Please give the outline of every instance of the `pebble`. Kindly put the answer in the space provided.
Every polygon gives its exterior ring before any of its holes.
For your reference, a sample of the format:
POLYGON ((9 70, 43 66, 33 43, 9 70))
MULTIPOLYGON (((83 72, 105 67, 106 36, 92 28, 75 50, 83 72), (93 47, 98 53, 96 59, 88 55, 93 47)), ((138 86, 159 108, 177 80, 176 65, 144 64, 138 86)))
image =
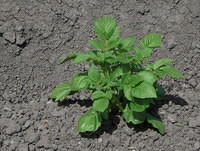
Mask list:
POLYGON ((197 142, 194 144, 194 148, 195 150, 200 149, 200 142, 197 142))
POLYGON ((37 144, 37 147, 41 148, 42 147, 48 148, 49 145, 48 140, 48 136, 44 136, 46 135, 42 136, 40 140, 37 144))
POLYGON ((33 130, 29 131, 28 132, 25 138, 26 138, 26 140, 30 143, 35 143, 39 141, 40 140, 40 136, 37 132, 36 134, 33 130))
POLYGON ((101 138, 99 138, 98 141, 98 143, 102 143, 103 139, 101 138))
POLYGON ((198 117, 192 118, 189 120, 189 127, 195 127, 193 128, 200 127, 200 116, 196 116, 198 117))
POLYGON ((26 40, 21 34, 17 34, 16 37, 16 44, 20 46, 24 44, 26 41, 26 40))
POLYGON ((197 83, 195 79, 193 78, 188 81, 188 82, 192 87, 196 87, 197 83))
POLYGON ((26 129, 30 127, 30 126, 33 122, 29 120, 27 121, 26 121, 23 127, 23 129, 26 129))
POLYGON ((177 120, 177 118, 175 114, 170 114, 168 115, 168 119, 171 123, 175 123, 177 120))
POLYGON ((3 37, 11 43, 15 43, 16 37, 16 36, 15 32, 5 32, 3 35, 3 37))
POLYGON ((29 151, 36 151, 35 146, 31 144, 29 146, 29 151))
POLYGON ((11 121, 8 122, 8 127, 6 129, 6 134, 11 135, 16 134, 14 133, 20 132, 21 128, 16 122, 11 120, 11 121))
POLYGON ((8 27, 6 23, 1 26, 0 27, 0 34, 2 34, 6 32, 8 27))
POLYGON ((20 144, 18 148, 19 151, 29 151, 29 149, 28 144, 20 144))
POLYGON ((51 116, 60 117, 58 116, 63 116, 65 114, 64 110, 57 111, 56 108, 51 114, 53 115, 51 116))

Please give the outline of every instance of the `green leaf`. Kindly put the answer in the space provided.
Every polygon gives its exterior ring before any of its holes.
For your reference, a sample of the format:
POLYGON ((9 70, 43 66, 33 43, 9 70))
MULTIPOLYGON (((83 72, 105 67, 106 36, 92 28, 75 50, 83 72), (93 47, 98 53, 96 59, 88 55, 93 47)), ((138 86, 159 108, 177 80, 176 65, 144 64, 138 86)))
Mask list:
POLYGON ((60 64, 62 64, 66 62, 75 58, 76 58, 77 54, 78 53, 75 53, 71 54, 61 61, 60 64))
POLYGON ((162 66, 164 67, 160 67, 159 69, 166 74, 172 77, 173 78, 183 78, 184 77, 182 73, 181 73, 176 69, 174 67, 168 66, 162 66))
POLYGON ((124 85, 123 90, 124 95, 128 100, 132 100, 132 87, 129 85, 124 85))
POLYGON ((87 54, 83 54, 79 53, 79 55, 78 53, 73 63, 76 64, 83 63, 81 62, 89 61, 87 60, 91 57, 87 54))
POLYGON ((98 69, 95 65, 92 65, 89 70, 88 73, 89 78, 94 81, 99 81, 101 77, 100 73, 98 69))
POLYGON ((90 83, 90 81, 88 77, 89 76, 76 75, 78 76, 75 76, 72 80, 71 85, 71 89, 74 90, 84 90, 88 88, 90 83))
POLYGON ((79 132, 92 132, 97 130, 101 125, 101 118, 99 114, 95 111, 91 109, 92 110, 87 111, 84 115, 81 116, 78 122, 78 127, 77 127, 79 132))
POLYGON ((148 48, 148 47, 142 49, 135 47, 133 48, 136 54, 135 58, 134 56, 135 60, 142 61, 147 58, 151 56, 152 54, 152 48, 148 48))
POLYGON ((111 90, 109 91, 110 90, 106 91, 105 97, 110 100, 112 97, 113 96, 113 92, 111 90))
POLYGON ((103 18, 98 18, 95 24, 95 32, 98 38, 99 38, 103 40, 108 40, 114 35, 112 34, 116 34, 117 26, 115 20, 111 17, 101 17, 103 18))
POLYGON ((134 124, 140 124, 144 122, 146 117, 146 112, 135 112, 130 109, 129 105, 128 103, 123 111, 123 115, 122 113, 123 118, 127 121, 126 122, 130 123, 130 122, 134 124))
POLYGON ((170 64, 173 60, 169 58, 165 58, 161 59, 157 61, 153 64, 153 68, 154 70, 164 65, 170 64))
POLYGON ((122 77, 122 84, 125 85, 129 85, 134 86, 138 84, 143 81, 142 77, 138 75, 134 75, 126 74, 123 76, 122 77))
POLYGON ((161 43, 161 36, 159 34, 153 33, 149 33, 151 34, 147 34, 140 42, 140 45, 144 48, 156 48, 160 47, 161 43))
POLYGON ((100 40, 90 40, 89 42, 93 48, 97 49, 98 50, 102 50, 106 48, 104 42, 100 40))
POLYGON ((149 100, 144 99, 146 100, 141 100, 133 99, 131 103, 130 102, 130 107, 132 111, 138 112, 142 112, 146 110, 150 105, 152 102, 153 101, 149 100))
POLYGON ((106 110, 105 111, 101 113, 102 118, 106 120, 110 119, 109 118, 109 110, 108 109, 106 110))
POLYGON ((114 39, 112 39, 108 40, 108 42, 106 46, 106 48, 107 50, 117 47, 119 43, 120 39, 118 38, 114 39))
POLYGON ((93 92, 91 96, 92 100, 101 99, 99 98, 104 98, 105 97, 105 93, 101 91, 97 90, 98 91, 93 92))
POLYGON ((93 103, 93 108, 94 110, 99 112, 103 112, 108 108, 109 104, 109 100, 106 98, 102 98, 95 100, 93 103))
POLYGON ((119 39, 120 35, 120 30, 118 26, 116 24, 116 26, 115 30, 110 39, 119 39))
POLYGON ((51 95, 51 98, 55 99, 55 101, 61 100, 59 101, 61 101, 65 99, 70 93, 71 92, 71 88, 69 83, 64 83, 57 85, 57 86, 53 91, 51 95))
POLYGON ((131 50, 133 47, 133 43, 137 40, 134 38, 124 38, 126 39, 121 39, 120 44, 122 48, 122 49, 131 50))
POLYGON ((156 92, 158 97, 162 97, 165 96, 165 92, 164 87, 163 89, 160 85, 156 85, 156 92))
POLYGON ((141 73, 140 71, 138 75, 141 76, 142 79, 147 82, 152 84, 157 81, 157 78, 152 72, 148 71, 142 71, 141 73))
POLYGON ((136 97, 137 98, 145 99, 146 98, 157 98, 156 91, 154 87, 152 86, 153 85, 147 82, 143 82, 141 83, 132 89, 132 96, 136 97))
POLYGON ((118 67, 115 69, 114 70, 111 74, 111 78, 114 79, 118 78, 119 76, 123 75, 123 69, 120 67, 118 67))
POLYGON ((166 133, 164 124, 162 122, 160 119, 158 119, 150 114, 147 114, 147 119, 148 123, 152 124, 153 127, 157 129, 158 129, 158 130, 161 134, 165 134, 166 133))

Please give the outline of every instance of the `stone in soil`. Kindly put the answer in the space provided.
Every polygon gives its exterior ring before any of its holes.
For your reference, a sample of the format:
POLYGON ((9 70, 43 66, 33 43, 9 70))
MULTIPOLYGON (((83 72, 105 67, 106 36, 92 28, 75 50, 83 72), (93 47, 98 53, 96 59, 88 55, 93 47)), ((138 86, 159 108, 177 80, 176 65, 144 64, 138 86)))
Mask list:
POLYGON ((16 36, 15 32, 5 32, 3 35, 3 37, 11 43, 15 43, 16 37, 16 36))

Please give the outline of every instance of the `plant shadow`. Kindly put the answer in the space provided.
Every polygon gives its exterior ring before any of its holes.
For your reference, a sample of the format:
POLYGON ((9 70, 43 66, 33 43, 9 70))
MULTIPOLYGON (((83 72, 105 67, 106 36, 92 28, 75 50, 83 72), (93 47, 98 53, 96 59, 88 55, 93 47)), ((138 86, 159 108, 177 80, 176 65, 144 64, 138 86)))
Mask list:
POLYGON ((117 128, 118 125, 120 121, 119 115, 117 111, 114 111, 110 112, 109 116, 109 120, 104 120, 100 129, 95 132, 88 132, 80 133, 80 134, 82 137, 91 139, 98 138, 104 133, 112 134, 117 128))
MULTIPOLYGON (((189 104, 182 98, 178 96, 172 95, 165 95, 162 99, 156 100, 156 104, 151 106, 147 111, 154 116, 159 119, 161 119, 160 115, 158 113, 159 108, 162 108, 163 105, 168 104, 169 104, 170 101, 176 105, 184 106, 189 104)), ((127 124, 129 128, 132 128, 137 132, 145 131, 150 128, 151 129, 153 129, 159 133, 158 130, 151 126, 152 125, 146 122, 143 123, 138 125, 131 124, 127 124)))
MULTIPOLYGON (((85 138, 98 138, 104 133, 112 134, 117 128, 120 121, 120 117, 119 119, 120 114, 117 110, 113 110, 109 115, 109 120, 104 120, 100 129, 95 132, 90 132, 80 133, 81 136, 85 138)), ((147 111, 151 114, 159 119, 161 119, 160 115, 158 113, 159 108, 160 108, 164 105, 169 103, 171 101, 176 105, 184 106, 189 104, 185 101, 185 100, 178 96, 172 95, 167 95, 161 99, 157 100, 156 99, 156 104, 151 106, 147 111)), ((92 105, 92 100, 88 99, 77 100, 75 99, 66 99, 63 101, 58 103, 58 106, 69 106, 73 104, 79 104, 80 106, 91 107, 92 105)), ((127 126, 132 129, 137 133, 138 132, 143 132, 150 128, 151 129, 153 129, 157 131, 157 129, 153 128, 149 123, 145 122, 144 123, 137 125, 132 124, 128 123, 127 126)))

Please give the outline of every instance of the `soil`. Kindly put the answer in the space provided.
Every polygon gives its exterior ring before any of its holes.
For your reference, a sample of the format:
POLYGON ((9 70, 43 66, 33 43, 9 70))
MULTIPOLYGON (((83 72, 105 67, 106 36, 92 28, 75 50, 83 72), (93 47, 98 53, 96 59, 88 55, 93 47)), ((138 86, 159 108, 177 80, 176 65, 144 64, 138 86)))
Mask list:
POLYGON ((7 151, 122 151, 200 151, 200 145, 200 47, 200 0, 108 0, 0 0, 0 151, 7 151), (156 49, 151 61, 164 57, 174 58, 174 66, 184 73, 185 78, 180 80, 165 78, 161 83, 167 89, 167 94, 166 98, 158 103, 154 110, 161 118, 166 126, 167 134, 161 135, 149 125, 145 124, 136 127, 128 125, 116 114, 111 114, 111 120, 104 123, 103 127, 96 134, 90 134, 80 135, 76 130, 77 121, 82 113, 89 109, 87 101, 88 97, 87 93, 81 93, 74 96, 69 100, 61 104, 54 103, 49 97, 50 93, 55 86, 61 82, 69 80, 72 75, 86 69, 87 65, 83 64, 79 65, 74 65, 70 63, 58 66, 58 62, 68 54, 72 52, 83 52, 90 47, 87 43, 89 39, 94 38, 93 25, 97 17, 106 16, 114 16, 121 27, 123 37, 140 37, 149 32, 156 32, 161 34, 163 39, 163 44, 160 49, 156 49))

